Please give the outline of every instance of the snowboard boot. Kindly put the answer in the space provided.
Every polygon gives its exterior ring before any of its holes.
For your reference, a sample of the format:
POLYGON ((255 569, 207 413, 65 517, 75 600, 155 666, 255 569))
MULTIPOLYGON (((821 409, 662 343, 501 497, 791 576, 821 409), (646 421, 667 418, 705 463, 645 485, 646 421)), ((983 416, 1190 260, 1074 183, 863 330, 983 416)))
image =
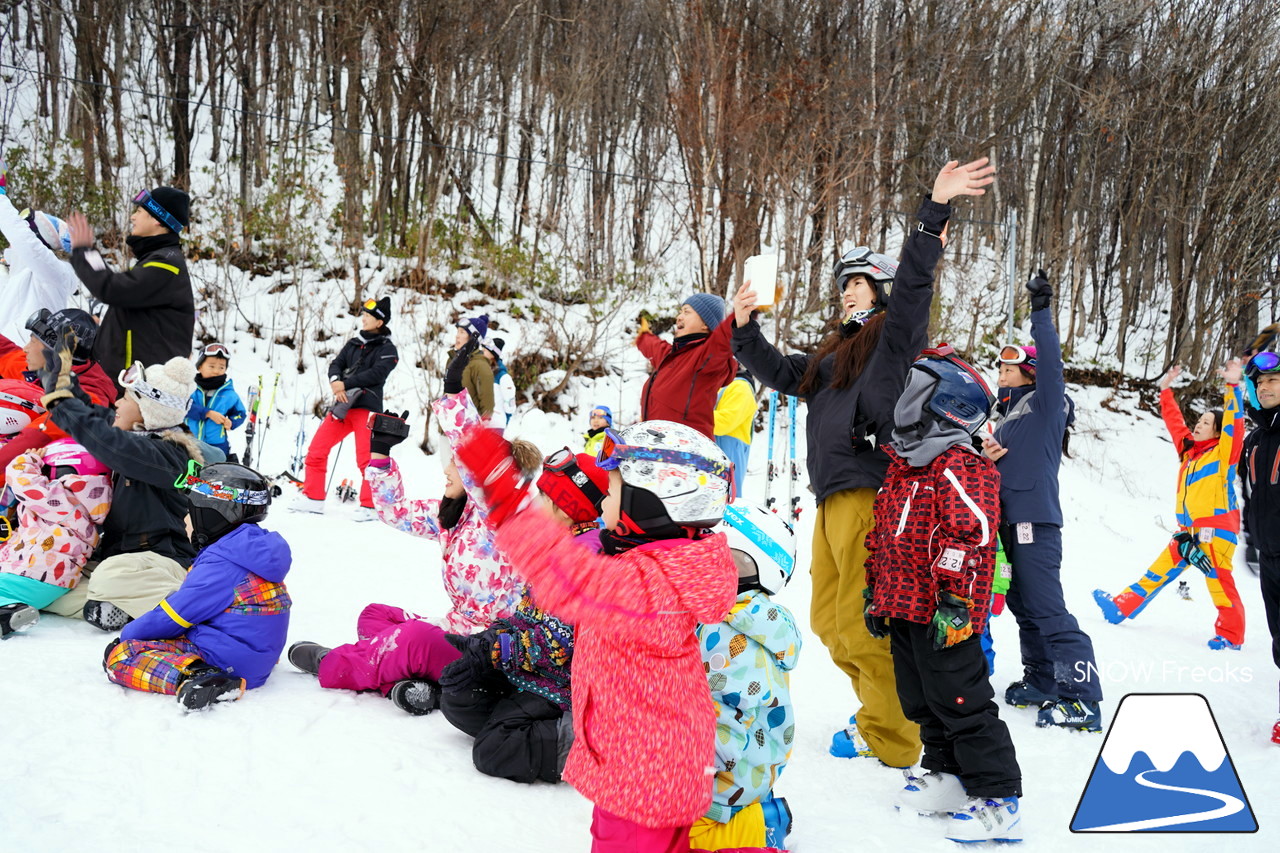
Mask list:
POLYGON ((1220 635, 1219 634, 1207 641, 1207 646, 1213 650, 1242 650, 1242 644, 1235 644, 1220 635))
POLYGON ((387 696, 395 706, 412 715, 426 715, 439 708, 440 702, 440 689, 438 685, 426 679, 405 679, 395 683, 387 696))
POLYGON ((1036 725, 1042 728, 1057 727, 1094 733, 1098 733, 1102 731, 1099 703, 1073 699, 1064 698, 1054 702, 1045 702, 1039 710, 1036 725))
POLYGON ((979 797, 969 798, 967 806, 951 816, 946 837, 950 840, 962 843, 970 843, 988 841, 1015 842, 1022 841, 1018 797, 1012 797, 991 799, 979 797))
POLYGON ((39 610, 28 605, 19 603, 11 603, 0 606, 0 639, 7 639, 10 635, 23 630, 39 622, 39 610))
POLYGON ((864 757, 873 758, 877 757, 857 727, 856 715, 850 717, 848 726, 834 733, 828 752, 835 757, 846 758, 864 757))
POLYGON ((116 632, 132 621, 133 617, 110 602, 89 600, 85 603, 82 613, 84 621, 106 632, 116 632))
POLYGON ((239 700, 246 690, 246 680, 234 676, 224 671, 205 664, 196 664, 191 670, 190 676, 179 684, 176 696, 178 702, 189 710, 198 710, 219 702, 239 700))
POLYGON ((288 660, 293 666, 302 671, 317 676, 322 659, 332 650, 317 643, 306 641, 301 641, 290 646, 287 653, 288 660))
POLYGON ((1030 685, 1024 680, 1009 684, 1005 694, 1005 703, 1019 708, 1040 707, 1046 702, 1056 702, 1058 697, 1044 693, 1030 685))
POLYGON ((894 805, 896 809, 920 814, 955 813, 967 808, 970 799, 958 777, 952 774, 929 770, 916 775, 914 767, 902 771, 907 784, 895 797, 894 805))

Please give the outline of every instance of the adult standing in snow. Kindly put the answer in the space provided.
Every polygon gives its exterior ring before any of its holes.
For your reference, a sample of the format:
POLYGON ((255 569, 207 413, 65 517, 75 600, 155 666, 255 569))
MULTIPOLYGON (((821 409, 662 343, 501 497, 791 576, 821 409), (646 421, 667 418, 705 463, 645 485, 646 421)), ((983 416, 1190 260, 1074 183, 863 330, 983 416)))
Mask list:
POLYGON ((1061 350, 1051 307, 1052 287, 1042 269, 1028 282, 1034 347, 1005 346, 1000 353, 997 411, 1002 418, 993 435, 983 437, 983 452, 996 463, 1001 476, 1001 541, 1014 573, 1005 602, 1018 624, 1025 678, 1008 686, 1004 701, 1019 707, 1035 706, 1040 709, 1037 724, 1101 732, 1099 704, 1102 697, 1091 640, 1066 607, 1060 579, 1063 518, 1059 498, 1058 473, 1066 442, 1066 432, 1073 419, 1073 405, 1066 395, 1061 350))
POLYGON ((1159 592, 1178 578, 1189 565, 1203 572, 1212 600, 1218 611, 1214 635, 1207 643, 1212 650, 1240 650, 1245 638, 1245 611, 1231 572, 1241 521, 1234 490, 1244 428, 1241 361, 1233 359, 1221 372, 1225 385, 1223 409, 1205 411, 1192 429, 1188 429, 1171 387, 1182 369, 1175 365, 1160 382, 1160 401, 1162 416, 1181 461, 1176 506, 1179 530, 1139 580, 1114 597, 1102 590, 1094 590, 1094 599, 1112 624, 1135 618, 1159 592))
MULTIPOLYGON (((1280 473, 1280 355, 1265 351, 1254 355, 1245 367, 1246 409, 1255 426, 1246 438, 1242 455, 1246 526, 1259 554, 1261 589, 1268 628, 1272 638, 1272 660, 1280 668, 1280 473)), ((1280 746, 1280 718, 1272 729, 1272 742, 1280 746)))
POLYGON ((489 361, 482 351, 481 343, 484 339, 488 329, 488 315, 480 315, 460 320, 456 325, 455 346, 448 354, 448 363, 443 388, 445 395, 455 395, 466 389, 471 400, 482 420, 488 422, 493 417, 495 408, 494 391, 494 373, 489 361))
MULTIPOLYGON (((363 476, 370 459, 369 412, 382 412, 385 380, 398 363, 398 354, 388 327, 391 309, 390 297, 385 296, 380 299, 368 299, 362 305, 359 313, 361 328, 357 335, 348 341, 330 364, 328 370, 334 401, 309 445, 305 460, 305 477, 302 497, 289 508, 294 511, 324 513, 328 456, 335 446, 349 435, 354 434, 356 461, 363 476)), ((360 523, 376 519, 370 488, 362 476, 360 505, 355 518, 360 523)))
POLYGON ((516 411, 516 388, 503 360, 505 342, 503 338, 486 336, 481 342, 481 351, 489 362, 494 378, 494 408, 491 425, 497 428, 505 428, 516 411))
POLYGON ((94 244, 94 232, 83 213, 72 213, 68 221, 72 251, 71 264, 77 276, 93 296, 107 306, 96 344, 96 356, 109 377, 116 381, 120 371, 136 362, 161 365, 174 357, 186 357, 192 350, 195 312, 191 281, 180 241, 180 233, 189 226, 189 197, 185 191, 162 185, 150 191, 142 190, 132 199, 135 208, 130 217, 131 233, 126 242, 137 262, 126 272, 111 272, 94 244))
POLYGON ((894 410, 912 362, 925 347, 935 269, 943 253, 946 224, 953 210, 949 200, 960 195, 983 195, 996 170, 984 157, 962 166, 953 160, 943 167, 918 212, 918 226, 909 233, 900 264, 860 246, 838 260, 834 272, 843 307, 843 322, 814 355, 783 355, 766 340, 753 314, 757 296, 748 281, 735 295, 733 345, 736 356, 760 382, 783 393, 805 397, 809 410, 807 422, 807 468, 818 504, 813 541, 811 624, 838 667, 848 675, 862 707, 832 739, 831 753, 842 757, 873 756, 894 767, 914 765, 921 751, 918 726, 905 717, 899 702, 888 640, 871 637, 862 618, 867 536, 874 524, 873 505, 888 468, 888 456, 876 446, 891 435, 894 410))
POLYGON ((714 410, 718 392, 735 376, 737 367, 731 352, 731 319, 725 317, 725 302, 721 297, 708 293, 694 293, 683 302, 675 320, 673 341, 668 343, 650 330, 647 318, 642 317, 635 345, 654 368, 641 391, 641 420, 664 419, 687 425, 714 439, 714 410))

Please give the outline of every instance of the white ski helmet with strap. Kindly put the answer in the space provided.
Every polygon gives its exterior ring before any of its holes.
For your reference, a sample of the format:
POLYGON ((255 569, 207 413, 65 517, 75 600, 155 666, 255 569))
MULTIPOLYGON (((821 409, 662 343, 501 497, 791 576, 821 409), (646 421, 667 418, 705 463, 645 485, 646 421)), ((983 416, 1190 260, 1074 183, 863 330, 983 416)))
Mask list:
MULTIPOLYGON (((796 559, 796 546, 794 530, 782 517, 757 505, 737 500, 725 508, 723 524, 716 530, 725 532, 731 550, 741 552, 755 567, 755 576, 740 576, 741 580, 770 594, 777 594, 789 581, 794 571, 796 559)), ((735 560, 741 559, 735 554, 735 560)))
POLYGON ((863 275, 869 279, 876 293, 878 308, 885 308, 891 295, 893 282, 896 275, 898 264, 894 259, 886 255, 872 251, 869 247, 859 246, 844 253, 836 262, 833 269, 833 276, 837 291, 843 293, 849 278, 855 275, 863 275))
POLYGON ((712 527, 721 521, 729 497, 731 465, 725 453, 707 436, 688 426, 665 420, 650 420, 625 428, 602 447, 600 468, 618 470, 625 485, 648 494, 660 507, 643 496, 623 492, 623 511, 644 531, 667 522, 686 527, 712 527))

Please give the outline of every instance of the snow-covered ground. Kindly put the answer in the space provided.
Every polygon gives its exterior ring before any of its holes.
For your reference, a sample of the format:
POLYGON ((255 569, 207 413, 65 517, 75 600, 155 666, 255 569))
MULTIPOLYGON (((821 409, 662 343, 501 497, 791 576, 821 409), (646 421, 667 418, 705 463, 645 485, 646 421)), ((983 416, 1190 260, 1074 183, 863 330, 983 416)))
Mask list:
MULTIPOLYGON (((160 850, 377 850, 586 851, 591 805, 568 786, 525 786, 481 776, 471 767, 469 740, 437 714, 411 718, 377 696, 321 690, 314 679, 282 662, 267 685, 234 704, 187 715, 172 699, 129 691, 107 683, 99 662, 108 636, 81 622, 49 616, 29 631, 0 644, 0 738, 8 783, 0 799, 0 851, 160 850)), ((1193 601, 1181 601, 1169 590, 1133 624, 1105 624, 1089 594, 1097 586, 1115 592, 1136 578, 1164 544, 1171 528, 1176 461, 1159 421, 1122 396, 1112 404, 1130 413, 1112 413, 1101 406, 1106 390, 1073 388, 1080 420, 1061 482, 1066 520, 1063 579, 1069 605, 1095 643, 1110 712, 1127 692, 1198 692, 1208 697, 1261 828, 1255 836, 1071 836, 1067 828, 1104 737, 1034 728, 1034 712, 1000 706, 1014 736, 1025 782, 1024 821, 1028 849, 1121 849, 1126 850, 1275 849, 1280 840, 1280 749, 1267 741, 1276 713, 1276 684, 1256 579, 1240 563, 1235 577, 1252 620, 1245 648, 1237 653, 1209 651, 1214 612, 1199 576, 1189 572, 1193 601)), ((797 818, 789 846, 796 852, 953 849, 936 820, 898 815, 889 804, 902 778, 874 761, 836 759, 826 754, 829 737, 856 707, 851 689, 816 639, 808 635, 792 684, 799 730, 795 752, 775 790, 788 798, 797 818)), ((356 615, 370 601, 396 603, 427 614, 444 609, 437 547, 379 525, 352 522, 353 505, 331 499, 326 517, 288 514, 285 496, 272 509, 267 525, 284 533, 293 548, 291 641, 306 639, 333 645, 353 639, 356 615)), ((568 442, 586 425, 533 411, 522 416, 509 432, 531 438, 547 452, 568 442)), ((443 481, 438 462, 408 443, 397 450, 411 495, 438 495, 443 481)), ((1009 613, 995 620, 997 693, 1020 675, 1016 625, 1009 613)), ((285 466, 298 419, 282 417, 269 436, 264 471, 285 466)), ((807 630, 808 576, 801 570, 781 598, 807 630)), ((755 445, 747 498, 763 497, 764 437, 755 445)), ((801 565, 806 565, 814 511, 806 497, 799 530, 801 565)), ((335 481, 357 476, 350 449, 343 453, 335 481)))

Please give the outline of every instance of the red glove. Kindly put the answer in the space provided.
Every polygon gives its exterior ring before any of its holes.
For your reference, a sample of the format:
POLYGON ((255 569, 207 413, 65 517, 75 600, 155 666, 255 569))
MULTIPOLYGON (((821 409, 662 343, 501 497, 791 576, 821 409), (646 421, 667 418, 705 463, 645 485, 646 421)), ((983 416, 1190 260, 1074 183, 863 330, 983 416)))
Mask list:
POLYGON ((1005 594, 996 593, 993 596, 992 604, 990 610, 993 615, 998 615, 1002 614, 1005 608, 1005 594))
POLYGON ((480 426, 472 426, 465 431, 456 449, 457 462, 472 475, 483 494, 488 510, 487 518, 490 526, 496 528, 517 511, 530 490, 530 480, 523 477, 512 455, 511 444, 494 431, 480 426))

